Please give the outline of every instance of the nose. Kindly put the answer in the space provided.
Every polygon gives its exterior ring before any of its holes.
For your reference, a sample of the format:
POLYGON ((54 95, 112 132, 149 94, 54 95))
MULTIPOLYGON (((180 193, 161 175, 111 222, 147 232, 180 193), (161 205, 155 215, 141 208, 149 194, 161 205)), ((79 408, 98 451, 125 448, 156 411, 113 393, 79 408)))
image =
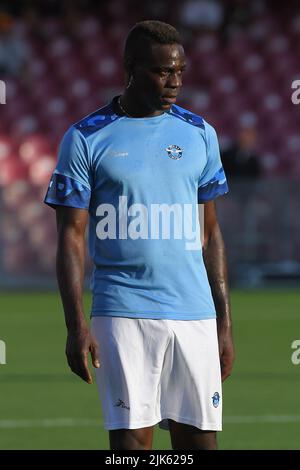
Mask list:
POLYGON ((180 88, 182 85, 182 81, 181 74, 179 73, 171 73, 169 76, 167 86, 174 89, 175 88, 180 88))

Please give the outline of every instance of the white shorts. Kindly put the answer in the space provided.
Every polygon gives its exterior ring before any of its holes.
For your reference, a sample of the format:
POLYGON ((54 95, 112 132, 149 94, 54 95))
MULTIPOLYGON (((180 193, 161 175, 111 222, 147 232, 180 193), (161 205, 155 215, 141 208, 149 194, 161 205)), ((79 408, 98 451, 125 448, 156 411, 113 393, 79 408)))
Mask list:
POLYGON ((195 321, 143 319, 136 319, 120 317, 96 316, 91 319, 91 330, 99 344, 100 368, 95 370, 102 407, 105 430, 123 429, 134 429, 152 426, 158 423, 164 429, 168 429, 168 419, 194 426, 202 430, 222 431, 222 402, 221 377, 216 324, 216 319, 199 320, 195 321))

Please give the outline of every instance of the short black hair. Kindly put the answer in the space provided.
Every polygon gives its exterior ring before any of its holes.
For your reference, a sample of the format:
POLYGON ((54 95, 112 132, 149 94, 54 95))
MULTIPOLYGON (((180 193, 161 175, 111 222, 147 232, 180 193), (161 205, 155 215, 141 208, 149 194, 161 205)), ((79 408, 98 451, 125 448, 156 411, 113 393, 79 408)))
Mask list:
POLYGON ((179 33, 173 25, 156 20, 147 20, 136 23, 135 26, 130 31, 125 42, 124 55, 124 67, 127 72, 133 65, 141 60, 141 54, 146 48, 155 43, 162 44, 181 44, 181 41, 179 33))

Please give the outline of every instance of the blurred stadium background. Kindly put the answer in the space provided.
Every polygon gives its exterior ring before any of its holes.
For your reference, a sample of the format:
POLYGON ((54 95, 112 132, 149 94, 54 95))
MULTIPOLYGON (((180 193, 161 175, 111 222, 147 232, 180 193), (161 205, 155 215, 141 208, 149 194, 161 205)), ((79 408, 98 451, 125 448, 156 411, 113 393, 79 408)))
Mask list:
MULTIPOLYGON (((201 115, 216 127, 219 137, 223 161, 229 181, 231 193, 217 202, 220 220, 227 248, 237 348, 237 361, 234 374, 225 385, 225 404, 224 431, 220 437, 220 448, 299 448, 300 411, 296 409, 295 397, 299 395, 299 368, 291 363, 291 342, 299 336, 300 221, 300 106, 292 103, 292 82, 300 78, 300 7, 297 1, 192 0, 152 1, 123 0, 90 1, 86 0, 64 1, 51 0, 10 2, 2 0, 0 10, 0 79, 6 84, 6 104, 0 104, 0 337, 7 345, 7 365, 0 365, 0 448, 107 448, 107 436, 101 429, 101 414, 95 387, 88 387, 67 371, 64 355, 65 332, 61 306, 56 289, 54 266, 56 237, 54 213, 42 203, 55 162, 59 141, 70 124, 103 105, 123 88, 122 51, 124 38, 135 22, 145 19, 159 19, 171 23, 181 31, 188 59, 188 67, 179 104, 201 115)), ((168 448, 169 443, 166 432, 157 431, 155 448, 168 448)), ((87 315, 90 296, 86 293, 87 315)), ((87 273, 91 265, 87 259, 87 273)))

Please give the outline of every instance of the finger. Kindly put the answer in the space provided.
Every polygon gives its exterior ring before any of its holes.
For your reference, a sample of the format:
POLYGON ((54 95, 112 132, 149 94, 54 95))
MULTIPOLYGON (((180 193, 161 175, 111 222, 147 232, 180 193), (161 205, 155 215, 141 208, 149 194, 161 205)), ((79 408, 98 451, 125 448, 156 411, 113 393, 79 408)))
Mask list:
POLYGON ((76 368, 75 363, 75 359, 74 355, 66 351, 67 362, 69 367, 71 370, 71 371, 76 373, 75 370, 76 368))
POLYGON ((74 367, 72 359, 68 356, 67 357, 67 361, 68 365, 72 372, 73 372, 74 367))
POLYGON ((224 381, 229 377, 231 373, 232 367, 230 363, 222 362, 221 363, 221 377, 222 381, 224 381))
POLYGON ((224 374, 222 374, 222 379, 221 377, 222 382, 223 382, 232 374, 224 372, 224 374))
POLYGON ((92 383, 92 378, 88 368, 87 354, 84 354, 80 355, 76 355, 74 358, 74 355, 71 362, 72 366, 71 370, 83 380, 88 383, 92 383))
POLYGON ((90 350, 92 359, 92 363, 95 368, 99 368, 100 367, 99 354, 99 350, 97 342, 95 342, 93 341, 90 347, 90 350))
POLYGON ((79 363, 79 368, 81 375, 81 376, 87 383, 91 384, 92 382, 92 378, 91 374, 89 370, 88 364, 88 360, 87 353, 85 353, 81 358, 80 365, 79 363))

